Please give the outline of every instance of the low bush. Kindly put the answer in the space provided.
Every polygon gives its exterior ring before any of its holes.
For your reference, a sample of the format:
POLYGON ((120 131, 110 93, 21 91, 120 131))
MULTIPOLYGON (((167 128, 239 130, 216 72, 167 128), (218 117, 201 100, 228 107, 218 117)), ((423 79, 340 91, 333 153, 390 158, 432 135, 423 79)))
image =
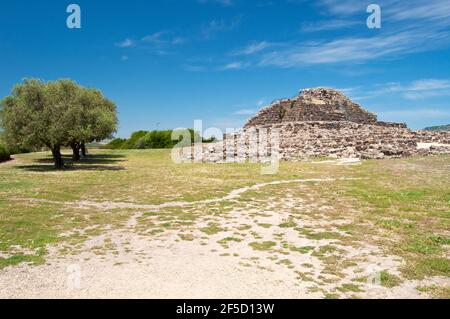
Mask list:
POLYGON ((6 161, 11 159, 9 151, 2 145, 0 145, 0 162, 6 161))
MULTIPOLYGON (((7 149, 10 154, 21 154, 28 153, 32 152, 32 150, 23 147, 17 146, 11 146, 13 147, 8 147, 7 149)), ((37 149, 33 151, 39 151, 38 149, 37 149)))
POLYGON ((126 145, 123 146, 127 149, 138 149, 143 147, 139 147, 138 142, 148 134, 148 131, 138 131, 133 133, 132 132, 131 138, 127 140, 126 145))
POLYGON ((126 149, 127 147, 127 139, 115 138, 117 139, 114 139, 103 147, 103 148, 108 149, 126 149))
MULTIPOLYGON (((172 148, 178 144, 182 141, 184 141, 183 145, 187 146, 194 143, 195 137, 199 138, 198 133, 194 133, 195 130, 189 129, 190 138, 190 142, 183 140, 183 135, 181 134, 177 141, 172 139, 173 130, 153 131, 150 132, 146 131, 138 131, 133 133, 130 139, 122 139, 118 138, 113 140, 102 148, 109 149, 167 149, 172 148)), ((203 140, 203 142, 208 143, 214 142, 216 138, 212 138, 207 140, 203 140)))

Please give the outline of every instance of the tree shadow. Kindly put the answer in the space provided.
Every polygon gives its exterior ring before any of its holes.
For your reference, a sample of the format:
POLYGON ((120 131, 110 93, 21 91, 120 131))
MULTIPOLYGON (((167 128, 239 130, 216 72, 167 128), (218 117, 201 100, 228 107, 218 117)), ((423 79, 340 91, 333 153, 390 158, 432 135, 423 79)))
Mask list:
MULTIPOLYGON (((118 154, 94 154, 86 156, 79 161, 73 161, 71 155, 62 155, 65 165, 65 171, 115 171, 126 170, 122 165, 111 165, 113 164, 117 164, 124 161, 125 156, 118 154)), ((57 171, 54 167, 54 162, 52 156, 47 156, 33 161, 38 164, 16 166, 16 168, 27 171, 38 172, 51 172, 57 171)))

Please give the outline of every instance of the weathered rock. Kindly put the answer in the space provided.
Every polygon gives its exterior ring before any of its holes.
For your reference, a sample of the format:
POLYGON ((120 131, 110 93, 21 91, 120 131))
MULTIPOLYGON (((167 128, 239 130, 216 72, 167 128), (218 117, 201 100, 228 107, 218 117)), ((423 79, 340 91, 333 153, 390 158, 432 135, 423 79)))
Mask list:
POLYGON ((359 123, 373 124, 377 122, 377 116, 365 110, 360 106, 352 101, 339 91, 326 88, 319 88, 315 89, 307 89, 301 92, 300 95, 292 99, 280 100, 263 109, 253 118, 246 124, 244 128, 262 125, 283 123, 287 122, 310 121, 347 121, 359 123))
POLYGON ((411 156, 415 154, 433 154, 450 152, 450 148, 440 146, 444 144, 450 144, 450 132, 412 131, 403 123, 378 122, 376 115, 365 110, 359 105, 353 102, 340 92, 332 89, 319 88, 303 90, 297 98, 278 101, 265 108, 249 121, 239 133, 224 136, 224 140, 216 143, 202 145, 200 149, 188 151, 185 158, 211 162, 241 162, 247 160, 261 162, 269 161, 274 156, 279 159, 290 161, 299 160, 310 157, 334 157, 372 159, 394 158, 411 156), (430 143, 430 147, 426 149, 418 149, 418 143, 430 143))

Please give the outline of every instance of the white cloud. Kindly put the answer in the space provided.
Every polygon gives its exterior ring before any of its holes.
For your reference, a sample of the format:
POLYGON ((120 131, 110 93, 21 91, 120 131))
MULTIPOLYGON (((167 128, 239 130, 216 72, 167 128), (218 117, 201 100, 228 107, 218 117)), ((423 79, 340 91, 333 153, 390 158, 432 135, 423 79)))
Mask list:
POLYGON ((286 44, 285 48, 279 50, 275 50, 262 55, 258 64, 262 66, 296 67, 314 64, 324 64, 348 62, 363 62, 375 59, 402 55, 429 50, 434 48, 450 40, 450 32, 444 32, 437 34, 431 32, 415 30, 369 37, 356 37, 320 42, 286 44))
MULTIPOLYGON (((423 20, 432 23, 423 27, 432 27, 438 25, 450 25, 450 2, 447 0, 411 0, 407 1, 389 0, 377 0, 375 3, 381 6, 383 19, 391 23, 396 22, 412 22, 411 26, 418 24, 423 24, 423 20)), ((346 17, 366 12, 366 8, 370 2, 366 2, 358 0, 319 0, 317 4, 326 9, 330 14, 346 17)))
POLYGON ((264 106, 265 102, 266 104, 265 99, 261 99, 257 101, 256 105, 259 107, 260 107, 264 106))
POLYGON ((429 1, 425 0, 400 1, 394 0, 381 0, 377 2, 382 8, 383 25, 388 26, 374 32, 369 31, 365 25, 366 10, 368 3, 357 0, 321 0, 316 3, 330 15, 329 19, 302 25, 301 32, 315 32, 353 27, 359 24, 360 28, 353 28, 355 35, 330 39, 319 38, 313 42, 301 41, 294 41, 277 42, 275 46, 268 42, 251 42, 245 48, 234 51, 234 55, 246 56, 248 66, 273 66, 285 68, 292 68, 318 64, 357 63, 365 63, 373 60, 399 58, 410 54, 435 50, 446 47, 450 45, 450 1, 446 0, 429 1))
POLYGON ((401 94, 405 98, 411 100, 417 100, 427 98, 445 96, 450 96, 450 80, 442 79, 421 79, 406 84, 396 83, 388 83, 380 88, 371 93, 375 96, 378 96, 384 94, 390 94, 397 93, 401 94))
POLYGON ((155 53, 160 55, 164 55, 168 54, 167 49, 168 47, 182 44, 186 42, 184 38, 176 36, 170 31, 160 31, 142 37, 140 40, 136 40, 128 38, 116 44, 119 48, 144 47, 149 47, 153 49, 155 53))
POLYGON ((202 31, 202 33, 203 37, 207 39, 213 37, 216 33, 223 32, 231 31, 238 27, 241 23, 242 19, 242 16, 237 16, 232 19, 233 20, 228 21, 223 19, 217 20, 213 20, 209 21, 207 25, 203 26, 202 31))
POLYGON ((243 109, 239 110, 233 113, 233 115, 237 115, 241 116, 244 115, 248 116, 250 115, 254 115, 257 111, 253 109, 243 109))
POLYGON ((368 3, 358 0, 318 0, 318 4, 326 8, 329 12, 333 14, 346 16, 354 14, 360 12, 365 12, 366 6, 367 8, 368 3))
POLYGON ((238 62, 233 62, 229 63, 224 66, 219 69, 221 70, 236 70, 245 68, 245 64, 241 62, 237 61, 238 62))
POLYGON ((158 47, 166 46, 171 45, 176 45, 185 43, 186 41, 183 37, 173 36, 172 32, 168 31, 160 31, 149 35, 144 36, 141 40, 141 43, 148 44, 152 44, 158 47))
POLYGON ((400 2, 387 4, 385 7, 385 11, 388 15, 389 18, 398 21, 415 20, 416 22, 419 20, 424 20, 437 22, 441 20, 448 25, 450 22, 448 19, 450 18, 450 2, 447 0, 436 0, 432 1, 416 0, 417 1, 400 2))
POLYGON ((401 119, 405 120, 416 119, 440 119, 450 117, 450 111, 444 111, 439 109, 425 108, 420 109, 400 110, 396 110, 381 112, 380 111, 379 116, 383 118, 394 119, 401 119))
POLYGON ((258 42, 252 43, 248 45, 244 48, 233 52, 232 55, 251 55, 262 51, 272 46, 273 46, 273 44, 265 41, 261 41, 263 42, 258 42))
POLYGON ((125 48, 132 47, 136 45, 136 41, 133 40, 129 38, 126 39, 116 44, 116 46, 123 48, 125 48))
POLYGON ((360 21, 346 19, 348 20, 340 19, 336 19, 332 20, 327 20, 310 23, 304 23, 299 31, 304 32, 316 32, 333 30, 342 29, 348 28, 357 25, 362 25, 364 24, 360 21))

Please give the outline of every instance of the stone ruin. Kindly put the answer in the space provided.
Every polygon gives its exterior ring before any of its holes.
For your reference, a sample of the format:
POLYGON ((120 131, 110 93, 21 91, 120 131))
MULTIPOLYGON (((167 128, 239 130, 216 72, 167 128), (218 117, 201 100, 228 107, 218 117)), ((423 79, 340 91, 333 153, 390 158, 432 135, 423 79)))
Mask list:
POLYGON ((363 124, 377 124, 377 116, 365 110, 353 102, 339 91, 328 89, 305 89, 299 96, 292 99, 280 100, 263 109, 245 125, 244 129, 248 129, 252 127, 264 126, 292 122, 351 122, 363 124))
POLYGON ((276 101, 256 114, 256 116, 250 119, 240 132, 225 135, 223 141, 192 148, 185 154, 185 158, 209 162, 238 162, 247 161, 264 162, 271 158, 276 152, 277 159, 294 161, 312 157, 354 158, 367 159, 376 159, 406 157, 419 154, 450 153, 450 132, 411 131, 404 123, 391 123, 378 121, 376 115, 367 111, 337 90, 327 88, 305 89, 295 98, 276 101))

